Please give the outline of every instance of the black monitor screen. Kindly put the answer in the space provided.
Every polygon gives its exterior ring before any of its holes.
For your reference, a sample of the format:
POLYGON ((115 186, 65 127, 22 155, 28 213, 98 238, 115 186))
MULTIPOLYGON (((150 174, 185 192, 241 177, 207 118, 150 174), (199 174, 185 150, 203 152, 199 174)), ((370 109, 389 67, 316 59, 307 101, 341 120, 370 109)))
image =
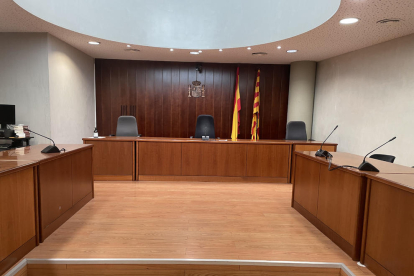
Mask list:
POLYGON ((0 124, 15 124, 15 105, 10 105, 0 104, 0 124))

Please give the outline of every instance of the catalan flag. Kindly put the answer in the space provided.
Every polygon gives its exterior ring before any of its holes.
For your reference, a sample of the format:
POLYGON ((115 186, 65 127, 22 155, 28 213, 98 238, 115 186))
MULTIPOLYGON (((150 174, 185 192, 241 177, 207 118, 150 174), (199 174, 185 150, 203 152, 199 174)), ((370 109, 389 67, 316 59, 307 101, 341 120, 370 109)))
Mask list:
POLYGON ((259 140, 259 116, 260 96, 259 88, 260 82, 260 70, 258 70, 257 75, 255 90, 254 96, 253 111, 253 115, 251 133, 251 140, 255 141, 259 140))
POLYGON ((233 140, 237 140, 238 135, 240 132, 239 125, 240 127, 240 116, 241 104, 240 100, 239 83, 239 67, 237 68, 236 83, 235 91, 234 106, 233 115, 232 128, 231 139, 233 140))

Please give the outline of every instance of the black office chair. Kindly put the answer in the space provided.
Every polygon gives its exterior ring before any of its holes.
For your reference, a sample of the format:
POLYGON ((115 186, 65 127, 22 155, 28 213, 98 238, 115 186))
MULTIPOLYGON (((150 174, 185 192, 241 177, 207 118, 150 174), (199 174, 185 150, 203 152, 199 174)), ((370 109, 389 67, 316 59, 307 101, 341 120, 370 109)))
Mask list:
POLYGON ((194 137, 197 138, 202 138, 202 136, 209 136, 210 139, 215 137, 214 118, 210 115, 199 115, 197 119, 195 135, 194 137))
POLYGON ((394 163, 394 161, 396 157, 391 155, 379 154, 374 154, 369 157, 375 159, 388 162, 393 163, 394 163))
POLYGON ((307 140, 306 127, 305 123, 302 121, 292 121, 288 122, 286 130, 286 140, 307 140))
POLYGON ((117 125, 116 136, 131 136, 135 137, 139 136, 136 118, 133 116, 120 116, 118 119, 117 125))

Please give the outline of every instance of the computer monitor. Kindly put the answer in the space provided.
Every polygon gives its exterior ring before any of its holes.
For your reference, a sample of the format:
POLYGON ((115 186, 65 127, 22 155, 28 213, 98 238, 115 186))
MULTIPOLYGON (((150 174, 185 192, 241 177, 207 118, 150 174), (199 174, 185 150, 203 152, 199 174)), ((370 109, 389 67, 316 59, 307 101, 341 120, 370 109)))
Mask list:
POLYGON ((15 105, 0 104, 0 122, 1 128, 5 129, 8 124, 15 124, 15 105))

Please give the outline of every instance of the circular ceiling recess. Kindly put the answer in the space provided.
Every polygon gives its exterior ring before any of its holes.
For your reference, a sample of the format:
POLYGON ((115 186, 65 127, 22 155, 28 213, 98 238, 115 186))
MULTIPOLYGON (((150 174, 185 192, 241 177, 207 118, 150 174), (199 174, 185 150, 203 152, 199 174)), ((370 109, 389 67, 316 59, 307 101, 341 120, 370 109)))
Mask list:
POLYGON ((212 49, 245 47, 273 42, 289 38, 306 32, 324 23, 335 14, 339 7, 341 0, 217 0, 202 1, 186 0, 121 0, 13 0, 20 6, 32 14, 48 22, 72 31, 102 39, 131 44, 155 47, 182 49, 212 49))

